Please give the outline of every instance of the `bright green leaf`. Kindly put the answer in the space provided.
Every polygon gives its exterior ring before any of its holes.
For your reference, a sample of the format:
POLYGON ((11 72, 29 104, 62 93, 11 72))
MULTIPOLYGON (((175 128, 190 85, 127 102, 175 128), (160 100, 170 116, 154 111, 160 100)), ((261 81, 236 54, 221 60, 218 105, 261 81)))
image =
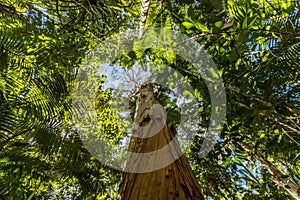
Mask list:
POLYGON ((190 22, 183 22, 182 24, 186 29, 190 29, 190 28, 194 27, 194 24, 190 22))

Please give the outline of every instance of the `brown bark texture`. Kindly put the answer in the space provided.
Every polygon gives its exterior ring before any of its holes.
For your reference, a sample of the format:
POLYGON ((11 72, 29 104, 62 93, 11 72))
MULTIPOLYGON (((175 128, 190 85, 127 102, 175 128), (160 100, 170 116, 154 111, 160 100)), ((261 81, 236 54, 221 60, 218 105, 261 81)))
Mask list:
POLYGON ((136 105, 136 110, 134 120, 133 134, 129 146, 129 154, 127 157, 126 163, 119 189, 119 200, 204 200, 200 186, 189 164, 187 157, 181 153, 178 141, 176 138, 177 133, 175 128, 169 126, 165 123, 166 119, 166 114, 159 102, 155 99, 152 84, 145 84, 140 88, 136 105))

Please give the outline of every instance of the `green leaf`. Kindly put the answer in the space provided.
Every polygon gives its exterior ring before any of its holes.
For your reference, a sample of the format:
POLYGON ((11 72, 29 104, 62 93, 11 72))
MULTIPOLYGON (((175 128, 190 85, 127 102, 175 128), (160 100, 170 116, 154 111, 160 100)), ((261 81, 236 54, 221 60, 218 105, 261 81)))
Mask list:
POLYGON ((249 18, 245 17, 242 24, 242 29, 244 29, 244 30, 248 28, 248 19, 249 18))
POLYGON ((194 96, 190 91, 186 90, 183 92, 183 95, 189 98, 189 99, 193 99, 194 97, 194 96))
POLYGON ((4 163, 9 161, 9 157, 5 157, 0 159, 0 164, 1 162, 4 163))
POLYGON ((219 79, 219 75, 218 72, 216 72, 212 67, 208 70, 210 71, 212 76, 213 76, 213 78, 219 79))
POLYGON ((279 135, 278 140, 277 142, 280 143, 282 139, 282 135, 279 135))
POLYGON ((223 165, 226 169, 229 165, 230 167, 231 159, 230 157, 229 157, 225 158, 227 159, 222 163, 222 167, 223 165))
POLYGON ((214 26, 218 28, 221 28, 224 23, 223 21, 219 21, 215 23, 214 22, 214 26))
POLYGON ((182 24, 186 29, 190 29, 190 28, 194 27, 194 24, 189 22, 183 22, 182 24))
POLYGON ((242 159, 241 159, 237 157, 235 157, 233 161, 233 163, 240 165, 242 163, 242 159))
POLYGON ((202 31, 205 32, 209 32, 209 29, 204 25, 198 22, 197 21, 195 25, 197 29, 202 31))

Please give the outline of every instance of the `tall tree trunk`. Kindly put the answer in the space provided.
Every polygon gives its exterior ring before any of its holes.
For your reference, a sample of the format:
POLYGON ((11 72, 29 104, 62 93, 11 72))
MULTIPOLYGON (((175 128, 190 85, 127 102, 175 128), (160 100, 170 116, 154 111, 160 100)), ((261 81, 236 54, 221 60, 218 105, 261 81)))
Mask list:
POLYGON ((134 121, 135 126, 129 146, 129 150, 132 154, 127 157, 125 169, 123 173, 119 189, 119 199, 124 200, 204 200, 199 183, 198 183, 186 157, 180 151, 179 143, 176 138, 177 133, 175 128, 169 127, 165 123, 166 115, 162 107, 157 100, 155 100, 152 84, 146 84, 141 87, 138 96, 136 110, 134 121))

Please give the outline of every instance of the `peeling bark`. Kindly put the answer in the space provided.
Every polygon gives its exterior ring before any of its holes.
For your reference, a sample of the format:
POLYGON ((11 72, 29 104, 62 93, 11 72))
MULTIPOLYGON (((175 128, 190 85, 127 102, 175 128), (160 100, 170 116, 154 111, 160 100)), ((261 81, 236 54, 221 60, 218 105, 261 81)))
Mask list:
POLYGON ((125 172, 123 172, 119 190, 119 200, 204 200, 199 183, 198 183, 186 157, 180 150, 179 144, 176 138, 177 133, 175 128, 166 126, 166 114, 157 100, 155 99, 152 84, 144 84, 139 91, 134 122, 135 126, 129 147, 129 152, 141 154, 144 156, 139 157, 134 155, 128 156, 125 168, 125 172), (143 173, 129 173, 130 170, 143 171, 148 171, 143 173), (163 163, 171 163, 152 171, 156 166, 161 166, 163 163), (158 154, 154 152, 164 149, 158 154))

